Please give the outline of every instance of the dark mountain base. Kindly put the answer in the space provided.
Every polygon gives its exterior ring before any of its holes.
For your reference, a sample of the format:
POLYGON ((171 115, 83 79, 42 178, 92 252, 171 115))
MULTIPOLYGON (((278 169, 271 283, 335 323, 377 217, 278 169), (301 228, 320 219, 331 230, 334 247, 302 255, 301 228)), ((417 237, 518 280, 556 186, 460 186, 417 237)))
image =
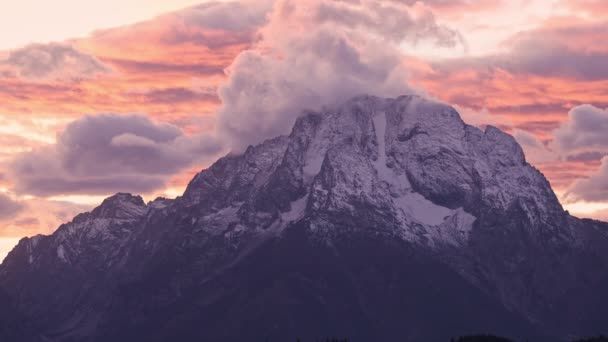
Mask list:
MULTIPOLYGON (((205 283, 189 286, 175 282, 171 285, 180 289, 177 297, 163 300, 168 304, 146 309, 146 301, 160 302, 161 298, 152 298, 148 295, 138 299, 132 297, 139 284, 128 285, 98 330, 101 334, 95 341, 239 341, 245 338, 254 341, 294 341, 298 338, 311 341, 330 336, 343 336, 353 341, 449 341, 451 337, 464 335, 479 331, 489 331, 516 338, 538 338, 533 328, 515 314, 509 312, 498 302, 485 296, 448 268, 409 246, 394 240, 353 235, 334 240, 334 245, 330 247, 311 239, 303 228, 294 228, 281 238, 268 241, 242 261, 205 283)), ((178 279, 178 274, 165 274, 164 277, 178 279)), ((157 288, 157 293, 167 293, 166 289, 157 288)))

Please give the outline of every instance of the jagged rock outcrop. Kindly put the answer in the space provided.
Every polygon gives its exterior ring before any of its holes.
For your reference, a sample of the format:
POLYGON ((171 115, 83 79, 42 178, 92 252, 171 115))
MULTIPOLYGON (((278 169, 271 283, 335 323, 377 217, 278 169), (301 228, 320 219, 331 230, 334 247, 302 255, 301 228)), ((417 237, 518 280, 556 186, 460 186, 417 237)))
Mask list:
POLYGON ((474 332, 490 332, 508 336, 551 341, 607 332, 608 320, 608 224, 578 219, 565 213, 544 176, 527 162, 521 148, 511 136, 491 126, 483 130, 465 124, 452 107, 412 95, 391 99, 362 96, 336 107, 302 114, 290 135, 269 140, 238 155, 228 155, 194 177, 182 197, 173 200, 159 199, 146 205, 141 198, 121 193, 107 200, 98 208, 60 227, 53 235, 23 239, 0 267, 0 288, 19 314, 33 324, 30 330, 44 341, 165 341, 182 340, 235 341, 244 338, 275 341, 343 336, 362 341, 439 341, 474 332))

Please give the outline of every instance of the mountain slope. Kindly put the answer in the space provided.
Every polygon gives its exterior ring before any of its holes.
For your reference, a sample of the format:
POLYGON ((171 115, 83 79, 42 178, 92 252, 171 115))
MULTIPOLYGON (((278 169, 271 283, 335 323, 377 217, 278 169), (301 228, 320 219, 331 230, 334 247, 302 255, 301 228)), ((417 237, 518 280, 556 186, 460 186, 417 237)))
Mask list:
POLYGON ((524 153, 512 137, 491 126, 483 131, 465 124, 451 107, 415 96, 386 99, 362 96, 321 112, 303 113, 288 137, 278 137, 246 150, 242 155, 225 156, 193 179, 182 197, 145 204, 140 198, 121 193, 105 201, 100 207, 59 228, 52 236, 23 239, 0 267, 0 286, 40 336, 52 341, 169 340, 198 338, 211 341, 235 341, 245 336, 258 340, 287 340, 341 336, 365 340, 443 341, 452 336, 481 332, 549 340, 605 333, 608 326, 608 297, 603 291, 608 283, 608 224, 573 218, 563 210, 544 175, 526 162, 524 153))

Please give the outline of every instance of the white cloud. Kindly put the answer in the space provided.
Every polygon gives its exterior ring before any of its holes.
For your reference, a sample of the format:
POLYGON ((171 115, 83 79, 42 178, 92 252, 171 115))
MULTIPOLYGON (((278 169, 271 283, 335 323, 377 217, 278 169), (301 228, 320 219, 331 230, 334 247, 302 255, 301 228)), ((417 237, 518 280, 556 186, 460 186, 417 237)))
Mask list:
POLYGON ((15 189, 18 193, 43 196, 78 194, 97 194, 102 195, 125 191, 147 193, 164 188, 169 178, 195 163, 208 162, 222 153, 222 147, 212 136, 202 135, 187 136, 177 127, 164 123, 157 123, 142 115, 101 114, 86 116, 69 124, 58 136, 56 144, 44 146, 16 156, 9 167, 8 179, 15 184, 15 189))
POLYGON ((597 202, 608 201, 608 157, 603 157, 600 168, 588 178, 576 180, 568 189, 564 197, 565 200, 569 202, 583 201, 592 202, 597 202))
POLYGON ((568 120, 563 123, 560 128, 553 133, 555 138, 555 147, 561 151, 564 155, 568 155, 585 152, 608 152, 608 110, 604 110, 588 104, 575 107, 568 113, 568 120))
POLYGON ((302 110, 306 108, 317 109, 323 105, 341 102, 356 95, 365 94, 384 96, 395 96, 414 92, 407 84, 407 67, 402 56, 401 42, 429 41, 442 46, 457 46, 461 40, 457 32, 436 23, 429 9, 420 4, 409 6, 393 1, 331 1, 327 0, 301 1, 281 0, 276 2, 267 24, 260 32, 262 38, 253 49, 241 53, 228 70, 229 80, 219 91, 223 104, 218 117, 220 136, 226 136, 232 148, 237 151, 268 138, 287 133, 302 110))

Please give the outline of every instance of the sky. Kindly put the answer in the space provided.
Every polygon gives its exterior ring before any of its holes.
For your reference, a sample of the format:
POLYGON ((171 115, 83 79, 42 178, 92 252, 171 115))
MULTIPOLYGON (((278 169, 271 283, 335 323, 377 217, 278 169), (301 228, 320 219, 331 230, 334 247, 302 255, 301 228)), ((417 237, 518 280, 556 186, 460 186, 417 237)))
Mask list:
POLYGON ((598 0, 250 0, 214 2, 191 0, 112 0, 96 1, 59 0, 46 3, 26 0, 0 4, 0 260, 21 237, 51 233, 62 223, 100 203, 102 199, 119 191, 140 194, 147 200, 180 195, 194 175, 228 152, 237 152, 273 136, 287 133, 302 109, 341 101, 364 92, 385 97, 415 93, 453 104, 467 122, 476 126, 494 125, 514 135, 525 151, 529 162, 546 175, 565 208, 577 216, 608 220, 608 45, 608 1, 598 0))

